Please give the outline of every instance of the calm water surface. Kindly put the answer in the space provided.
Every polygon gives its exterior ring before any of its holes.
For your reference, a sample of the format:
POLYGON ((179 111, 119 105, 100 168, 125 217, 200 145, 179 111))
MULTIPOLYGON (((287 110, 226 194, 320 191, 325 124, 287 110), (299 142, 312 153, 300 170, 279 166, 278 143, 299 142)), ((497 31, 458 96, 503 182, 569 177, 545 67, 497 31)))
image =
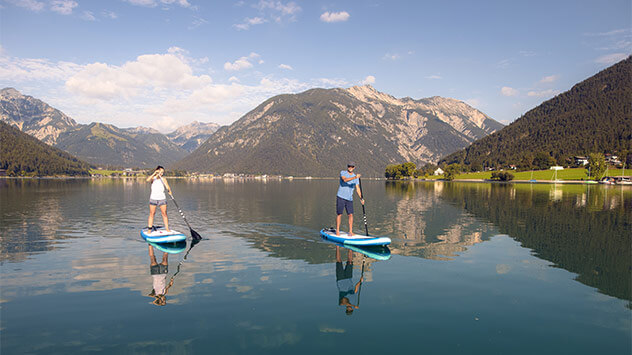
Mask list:
MULTIPOLYGON (((322 353, 328 351, 361 353, 498 354, 631 354, 632 326, 631 259, 632 189, 626 187, 431 183, 364 182, 370 232, 392 237, 391 259, 379 261, 341 247, 337 264, 336 246, 320 239, 318 231, 333 224, 336 180, 289 181, 173 180, 169 183, 192 225, 205 239, 188 251, 169 255, 166 282, 171 282, 164 307, 153 304, 149 248, 139 235, 139 228, 146 224, 149 186, 139 180, 0 180, 0 331, 1 354, 102 352, 113 353, 204 353, 227 354, 254 353, 322 353), (340 301, 338 277, 359 291, 345 296, 357 307, 350 314, 340 301)), ((173 229, 187 230, 171 202, 168 210, 173 229)), ((360 204, 356 202, 356 232, 362 231, 360 204)), ((163 253, 155 250, 158 263, 163 253)))

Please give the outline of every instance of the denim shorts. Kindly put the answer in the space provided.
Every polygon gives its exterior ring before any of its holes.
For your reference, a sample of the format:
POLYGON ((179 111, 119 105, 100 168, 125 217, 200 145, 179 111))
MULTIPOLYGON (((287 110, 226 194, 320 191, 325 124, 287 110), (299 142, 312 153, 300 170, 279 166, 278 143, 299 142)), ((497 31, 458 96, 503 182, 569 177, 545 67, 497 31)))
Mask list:
POLYGON ((158 200, 150 199, 149 202, 150 205, 159 206, 163 205, 167 205, 166 199, 158 200))
POLYGON ((343 211, 346 210, 347 214, 353 214, 354 212, 353 205, 353 201, 350 201, 337 196, 336 201, 336 209, 337 215, 339 215, 343 214, 343 211))

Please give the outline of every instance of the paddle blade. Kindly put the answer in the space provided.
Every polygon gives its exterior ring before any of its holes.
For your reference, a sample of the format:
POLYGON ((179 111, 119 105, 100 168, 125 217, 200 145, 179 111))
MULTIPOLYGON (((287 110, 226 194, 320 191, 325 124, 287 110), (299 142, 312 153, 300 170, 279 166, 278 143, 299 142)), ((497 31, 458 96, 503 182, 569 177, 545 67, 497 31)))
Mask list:
POLYGON ((191 236, 194 241, 198 241, 202 239, 201 235, 194 230, 192 229, 190 229, 191 236))

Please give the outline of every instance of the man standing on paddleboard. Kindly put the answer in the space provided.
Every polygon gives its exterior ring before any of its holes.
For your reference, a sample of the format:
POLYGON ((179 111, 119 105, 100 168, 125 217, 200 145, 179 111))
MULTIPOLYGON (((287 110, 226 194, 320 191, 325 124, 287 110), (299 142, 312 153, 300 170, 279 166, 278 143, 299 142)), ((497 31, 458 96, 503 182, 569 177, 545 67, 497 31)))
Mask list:
POLYGON ((358 184, 361 174, 354 174, 355 162, 349 162, 347 166, 347 170, 340 171, 339 187, 336 200, 336 211, 337 215, 336 220, 336 235, 340 237, 340 227, 343 211, 346 210, 348 216, 349 232, 349 236, 353 236, 353 193, 354 187, 361 200, 361 202, 364 206, 364 200, 358 184))

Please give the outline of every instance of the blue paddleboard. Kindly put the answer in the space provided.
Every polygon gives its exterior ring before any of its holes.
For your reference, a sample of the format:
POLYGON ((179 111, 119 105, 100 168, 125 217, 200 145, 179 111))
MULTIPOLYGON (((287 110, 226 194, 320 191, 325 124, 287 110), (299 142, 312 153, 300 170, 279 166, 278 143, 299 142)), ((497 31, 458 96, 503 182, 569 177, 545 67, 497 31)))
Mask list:
POLYGON ((341 231, 339 236, 336 235, 335 229, 330 228, 326 228, 322 230, 321 229, 320 234, 322 237, 332 241, 338 243, 345 245, 364 246, 382 246, 387 245, 391 243, 391 239, 387 237, 365 236, 354 234, 353 236, 349 236, 346 232, 341 231))
POLYGON ((165 253, 172 254, 177 254, 183 252, 186 248, 187 244, 186 241, 180 241, 178 242, 157 243, 149 242, 150 246, 151 245, 155 248, 165 253))
POLYGON ((152 230, 148 228, 143 228, 140 233, 143 238, 148 242, 159 243, 173 242, 186 241, 186 236, 182 233, 172 230, 168 232, 161 226, 156 226, 156 230, 152 230))

